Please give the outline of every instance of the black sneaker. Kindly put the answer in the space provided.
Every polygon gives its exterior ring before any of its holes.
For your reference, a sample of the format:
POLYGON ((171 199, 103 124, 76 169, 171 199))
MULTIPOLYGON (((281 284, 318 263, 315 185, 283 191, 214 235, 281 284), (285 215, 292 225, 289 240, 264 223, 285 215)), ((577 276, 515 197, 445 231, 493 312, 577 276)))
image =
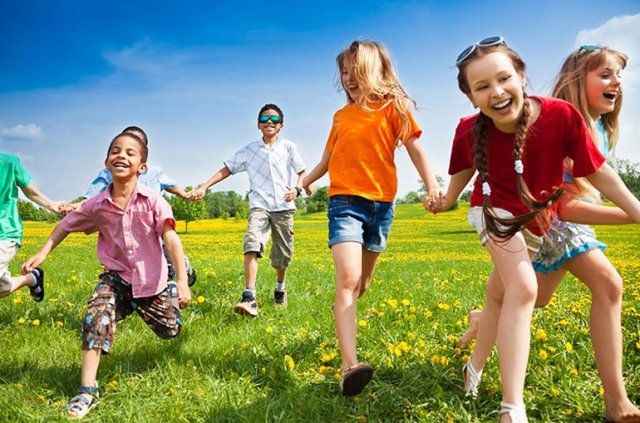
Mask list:
POLYGON ((244 290, 241 301, 235 305, 234 309, 235 313, 248 315, 254 317, 258 315, 258 307, 256 299, 253 293, 244 290))
POLYGON ((34 301, 39 302, 43 300, 45 295, 44 282, 44 269, 37 267, 31 273, 35 276, 36 280, 36 284, 29 287, 30 294, 34 301))
POLYGON ((188 277, 188 285, 189 287, 193 286, 196 282, 197 281, 197 277, 195 269, 191 268, 187 275, 188 277))
POLYGON ((287 305, 287 295, 286 288, 282 290, 275 289, 274 292, 274 301, 277 306, 286 307, 287 305))

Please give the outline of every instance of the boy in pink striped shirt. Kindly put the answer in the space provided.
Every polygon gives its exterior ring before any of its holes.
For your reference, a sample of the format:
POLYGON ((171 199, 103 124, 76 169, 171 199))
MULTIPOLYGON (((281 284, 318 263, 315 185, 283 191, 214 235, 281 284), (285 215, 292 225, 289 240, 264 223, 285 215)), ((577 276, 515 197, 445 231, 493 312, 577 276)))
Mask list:
POLYGON ((170 206, 161 196, 138 182, 138 176, 146 169, 147 147, 134 133, 120 133, 110 144, 105 164, 112 174, 113 182, 106 191, 86 201, 79 210, 69 214, 56 226, 40 251, 21 266, 23 274, 29 272, 45 260, 47 256, 69 233, 82 231, 88 234, 98 231, 97 255, 105 269, 89 301, 83 327, 83 343, 81 385, 77 396, 71 399, 67 406, 70 418, 84 417, 98 402, 97 372, 101 355, 109 353, 115 336, 116 323, 135 311, 156 334, 163 339, 178 337, 182 327, 180 308, 189 305, 191 298, 183 256, 182 245, 175 231, 175 223, 170 206), (177 282, 167 282, 167 264, 162 249, 161 239, 176 269, 177 282))

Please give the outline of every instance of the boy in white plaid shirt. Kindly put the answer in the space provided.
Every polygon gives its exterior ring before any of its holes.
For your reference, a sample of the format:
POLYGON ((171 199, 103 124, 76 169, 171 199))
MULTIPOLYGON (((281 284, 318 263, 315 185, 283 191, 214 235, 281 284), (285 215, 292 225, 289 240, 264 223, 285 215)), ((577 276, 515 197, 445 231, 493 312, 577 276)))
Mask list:
POLYGON ((258 267, 257 259, 262 257, 270 231, 272 236, 271 263, 277 272, 277 282, 274 291, 274 300, 277 305, 287 306, 287 296, 285 284, 286 270, 291 260, 293 252, 293 218, 295 210, 294 200, 302 193, 302 181, 305 174, 305 166, 294 143, 278 136, 283 126, 283 112, 276 104, 265 104, 258 113, 258 128, 262 133, 262 138, 247 145, 238 151, 208 180, 191 193, 191 200, 200 200, 210 187, 232 175, 245 171, 248 173, 250 183, 248 229, 244 239, 244 252, 245 286, 241 300, 234 308, 235 312, 255 317, 258 313, 258 307, 256 299, 256 279, 258 267), (297 174, 296 184, 291 184, 291 169, 297 174))

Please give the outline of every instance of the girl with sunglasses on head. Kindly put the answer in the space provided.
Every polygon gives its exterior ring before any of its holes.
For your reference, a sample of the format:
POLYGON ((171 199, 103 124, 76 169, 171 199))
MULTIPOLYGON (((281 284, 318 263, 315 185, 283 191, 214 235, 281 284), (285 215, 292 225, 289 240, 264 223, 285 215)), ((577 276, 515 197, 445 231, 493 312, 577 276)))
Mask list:
POLYGON ((233 174, 247 171, 250 183, 248 228, 243 242, 245 285, 240 301, 233 307, 236 313, 253 317, 258 316, 258 305, 256 297, 256 283, 258 267, 258 258, 262 258, 270 232, 272 240, 270 257, 272 266, 276 271, 276 284, 273 294, 275 306, 287 307, 287 293, 285 284, 286 272, 293 255, 293 230, 295 206, 294 200, 302 193, 302 179, 305 173, 305 166, 294 143, 278 136, 283 127, 283 112, 276 104, 265 104, 258 113, 257 126, 263 136, 239 150, 208 180, 191 193, 191 200, 196 201, 201 200, 209 188, 233 174), (292 184, 291 170, 297 175, 296 183, 292 184))
POLYGON ((342 363, 341 391, 344 396, 351 396, 360 393, 372 378, 373 369, 370 365, 358 362, 356 348, 356 309, 358 298, 363 295, 372 280, 378 258, 385 249, 394 214, 394 200, 397 189, 397 178, 394 160, 396 149, 403 144, 429 192, 428 202, 439 203, 440 190, 426 154, 418 142, 421 131, 414 119, 410 107, 416 103, 404 89, 392 67, 390 54, 382 43, 368 40, 359 40, 352 43, 338 55, 336 60, 340 78, 340 85, 346 94, 347 105, 335 113, 332 128, 321 160, 303 181, 308 194, 312 191, 311 184, 328 172, 330 177, 329 198, 329 242, 336 270, 336 292, 333 310, 342 363))
MULTIPOLYGON (((455 200, 477 170, 478 172, 471 199, 470 222, 476 228, 494 263, 494 268, 488 282, 487 296, 478 335, 478 348, 483 348, 484 343, 492 344, 497 339, 503 393, 500 412, 500 422, 527 422, 523 393, 529 349, 531 317, 537 294, 536 275, 530 259, 538 250, 556 212, 554 205, 561 197, 565 157, 573 160, 573 177, 584 177, 611 200, 625 211, 634 222, 640 222, 640 202, 631 194, 617 175, 605 162, 579 112, 570 104, 561 100, 527 95, 524 89, 526 85, 525 64, 518 54, 510 48, 502 37, 491 37, 473 45, 462 52, 457 60, 459 88, 481 112, 460 120, 453 143, 449 172, 452 176, 442 209, 455 200)), ((485 358, 474 354, 463 370, 472 383, 479 379, 485 358)))
MULTIPOLYGON (((622 334, 621 325, 622 279, 603 252, 606 246, 595 238, 595 233, 588 226, 554 219, 548 236, 533 260, 538 284, 536 307, 546 307, 566 273, 570 272, 588 287, 592 296, 590 325, 592 342, 597 366, 603 386, 606 418, 612 422, 640 422, 640 410, 628 399, 622 373, 622 334)), ((551 95, 572 103, 581 113, 593 138, 601 152, 607 157, 611 155, 616 144, 619 129, 618 116, 622 106, 621 73, 627 62, 626 54, 601 46, 582 46, 567 57, 562 66, 551 95)), ((600 202, 599 193, 594 193, 590 183, 582 178, 573 178, 571 173, 572 163, 566 162, 564 185, 567 192, 560 201, 559 218, 587 223, 610 224, 632 223, 630 217, 618 208, 590 205, 592 201, 600 202)), ((474 351, 474 365, 471 361, 466 365, 465 390, 469 393, 477 392, 482 367, 489 356, 493 343, 479 342, 474 351)), ((474 310, 469 315, 470 325, 461 340, 461 346, 465 345, 476 335, 482 316, 482 311, 474 310)))

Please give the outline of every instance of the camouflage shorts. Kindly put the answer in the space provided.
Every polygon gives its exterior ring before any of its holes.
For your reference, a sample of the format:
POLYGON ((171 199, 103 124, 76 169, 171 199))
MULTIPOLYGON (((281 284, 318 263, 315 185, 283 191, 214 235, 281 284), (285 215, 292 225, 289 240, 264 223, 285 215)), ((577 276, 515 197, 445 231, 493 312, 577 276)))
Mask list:
POLYGON ((108 354, 114 341, 116 330, 116 323, 136 311, 144 321, 159 337, 164 339, 177 337, 181 331, 182 327, 181 315, 177 298, 169 296, 168 288, 153 297, 133 298, 131 287, 114 272, 108 272, 102 274, 98 283, 89 301, 83 325, 83 350, 96 349, 101 349, 104 354, 108 354))

